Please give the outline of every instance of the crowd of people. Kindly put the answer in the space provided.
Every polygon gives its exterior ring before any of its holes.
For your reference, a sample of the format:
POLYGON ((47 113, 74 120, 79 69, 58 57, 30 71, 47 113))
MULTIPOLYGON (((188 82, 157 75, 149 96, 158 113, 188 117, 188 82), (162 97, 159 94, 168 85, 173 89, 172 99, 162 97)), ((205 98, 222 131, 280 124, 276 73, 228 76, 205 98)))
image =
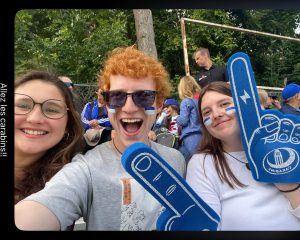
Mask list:
MULTIPOLYGON (((220 217, 219 230, 300 230, 300 184, 267 184, 255 181, 251 174, 242 141, 236 112, 231 111, 234 107, 226 66, 217 66, 212 62, 208 48, 199 48, 194 55, 195 62, 204 70, 194 76, 185 76, 181 78, 178 87, 179 101, 169 97, 171 90, 171 85, 168 72, 159 61, 133 47, 115 48, 108 56, 98 76, 98 89, 94 101, 86 103, 82 110, 78 109, 77 98, 70 78, 40 71, 32 71, 19 77, 15 83, 15 225, 22 230, 72 230, 75 221, 82 217, 86 223, 86 230, 155 230, 156 221, 163 210, 161 204, 126 172, 121 163, 121 157, 126 148, 137 141, 145 143, 165 160, 220 217)), ((292 82, 282 90, 282 107, 279 99, 262 90, 257 91, 262 109, 277 109, 284 114, 291 114, 300 118, 300 86, 292 82)))

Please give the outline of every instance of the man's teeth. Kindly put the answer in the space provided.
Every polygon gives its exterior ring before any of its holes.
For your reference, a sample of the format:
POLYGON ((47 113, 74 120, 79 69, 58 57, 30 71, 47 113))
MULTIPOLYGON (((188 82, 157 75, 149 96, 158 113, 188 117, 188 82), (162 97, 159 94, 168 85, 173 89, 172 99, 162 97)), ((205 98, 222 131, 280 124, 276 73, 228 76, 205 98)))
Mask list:
POLYGON ((46 131, 32 130, 28 130, 24 129, 23 132, 27 134, 34 135, 44 135, 48 133, 46 131))
POLYGON ((142 120, 140 119, 122 119, 122 122, 127 123, 132 123, 139 122, 142 120))

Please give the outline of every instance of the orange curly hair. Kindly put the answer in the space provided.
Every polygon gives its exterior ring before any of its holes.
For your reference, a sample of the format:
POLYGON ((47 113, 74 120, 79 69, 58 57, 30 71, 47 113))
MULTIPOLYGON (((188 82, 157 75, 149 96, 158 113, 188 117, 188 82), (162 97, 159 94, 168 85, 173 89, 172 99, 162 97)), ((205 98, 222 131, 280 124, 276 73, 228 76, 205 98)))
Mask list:
POLYGON ((158 91, 157 97, 157 101, 162 102, 170 94, 171 90, 170 78, 168 73, 162 64, 157 60, 150 56, 149 56, 133 47, 127 47, 123 48, 117 48, 112 51, 109 55, 104 65, 103 71, 99 73, 98 80, 99 87, 104 91, 110 90, 110 77, 113 75, 117 75, 119 74, 124 76, 133 78, 138 79, 146 77, 152 77, 155 82, 156 86, 156 91, 158 91))

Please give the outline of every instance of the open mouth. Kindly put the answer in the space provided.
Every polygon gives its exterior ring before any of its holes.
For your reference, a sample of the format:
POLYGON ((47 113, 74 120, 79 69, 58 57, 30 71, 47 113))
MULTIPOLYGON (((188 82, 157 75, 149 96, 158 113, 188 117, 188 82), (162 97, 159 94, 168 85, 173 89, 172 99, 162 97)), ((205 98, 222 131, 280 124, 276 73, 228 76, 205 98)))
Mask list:
POLYGON ((132 134, 137 133, 140 129, 143 123, 143 120, 141 119, 121 119, 121 124, 124 130, 128 133, 132 134))

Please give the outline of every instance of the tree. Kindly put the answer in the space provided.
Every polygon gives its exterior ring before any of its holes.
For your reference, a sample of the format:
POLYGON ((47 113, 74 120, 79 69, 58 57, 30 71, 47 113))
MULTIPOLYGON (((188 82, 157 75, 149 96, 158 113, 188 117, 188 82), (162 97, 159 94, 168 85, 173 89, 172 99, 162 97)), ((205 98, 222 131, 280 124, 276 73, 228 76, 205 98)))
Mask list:
MULTIPOLYGON (((108 52, 117 47, 131 46, 136 42, 139 49, 159 59, 169 72, 172 82, 174 95, 177 91, 178 79, 185 74, 180 26, 180 18, 184 17, 282 35, 294 37, 300 37, 294 32, 300 22, 300 12, 295 10, 258 10, 186 9, 158 9, 146 10, 118 9, 26 9, 17 12, 15 19, 15 70, 16 74, 32 69, 52 70, 61 75, 68 75, 76 83, 94 83, 106 57, 108 52)), ((237 51, 242 51, 249 54, 256 79, 258 85, 282 87, 283 79, 287 78, 288 82, 299 82, 300 70, 300 47, 299 43, 239 32, 187 22, 186 26, 188 51, 191 74, 194 75, 199 69, 192 58, 194 51, 199 47, 206 47, 210 50, 213 60, 217 65, 226 63, 230 55, 237 51)))
POLYGON ((151 10, 147 9, 147 10, 134 9, 133 11, 134 15, 136 30, 137 41, 138 49, 144 52, 157 59, 157 52, 155 43, 155 39, 153 26, 153 22, 151 10))
POLYGON ((16 75, 30 69, 40 69, 53 71, 61 75, 67 75, 76 83, 94 83, 108 51, 116 47, 133 45, 133 43, 127 36, 127 16, 123 11, 110 9, 106 10, 70 9, 58 9, 50 10, 37 9, 33 10, 24 10, 20 11, 16 14, 15 27, 15 67, 16 75))

